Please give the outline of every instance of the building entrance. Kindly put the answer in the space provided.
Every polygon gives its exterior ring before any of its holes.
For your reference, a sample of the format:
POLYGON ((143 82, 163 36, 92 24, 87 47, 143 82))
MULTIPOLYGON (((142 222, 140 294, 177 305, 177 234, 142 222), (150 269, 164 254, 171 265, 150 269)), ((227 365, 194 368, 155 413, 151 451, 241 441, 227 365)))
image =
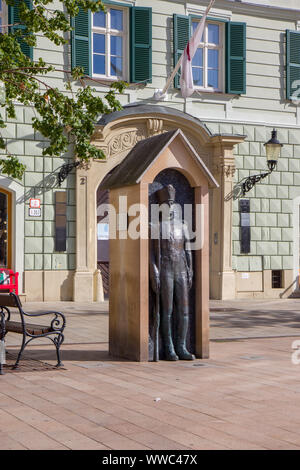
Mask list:
POLYGON ((97 269, 101 271, 103 289, 104 299, 108 299, 109 293, 109 226, 108 211, 105 210, 105 206, 109 203, 109 192, 106 190, 97 189, 97 194, 97 269))
POLYGON ((11 268, 11 194, 3 189, 0 189, 0 268, 11 268))

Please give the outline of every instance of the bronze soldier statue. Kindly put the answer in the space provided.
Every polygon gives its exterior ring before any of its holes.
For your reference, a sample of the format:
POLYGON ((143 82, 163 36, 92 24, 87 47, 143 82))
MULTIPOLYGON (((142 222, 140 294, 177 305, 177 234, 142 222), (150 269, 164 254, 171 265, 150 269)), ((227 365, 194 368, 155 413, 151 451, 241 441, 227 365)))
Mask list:
POLYGON ((189 246, 189 236, 187 228, 181 218, 176 217, 175 189, 172 185, 168 185, 162 189, 156 192, 159 204, 168 204, 169 208, 167 217, 163 217, 156 228, 157 238, 151 240, 150 267, 150 279, 152 288, 157 297, 156 308, 156 317, 155 324, 157 329, 154 344, 154 360, 158 360, 158 328, 161 323, 161 331, 166 360, 175 361, 179 359, 186 360, 194 360, 195 356, 186 349, 186 341, 189 319, 189 290, 192 285, 193 274, 192 263, 192 256, 189 246), (172 330, 172 322, 174 299, 176 310, 176 329, 173 343, 172 330), (158 311, 161 305, 161 312, 158 311))

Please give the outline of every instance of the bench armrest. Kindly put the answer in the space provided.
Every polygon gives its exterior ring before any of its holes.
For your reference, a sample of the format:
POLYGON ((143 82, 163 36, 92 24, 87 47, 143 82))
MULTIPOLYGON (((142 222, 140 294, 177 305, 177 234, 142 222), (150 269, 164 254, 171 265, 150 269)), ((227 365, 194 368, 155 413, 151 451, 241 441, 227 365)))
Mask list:
POLYGON ((53 330, 62 331, 64 330, 66 322, 65 315, 60 312, 55 311, 51 311, 39 313, 30 313, 24 312, 24 310, 20 311, 21 315, 25 315, 27 317, 35 318, 37 317, 49 315, 54 315, 54 317, 51 321, 51 326, 53 330))

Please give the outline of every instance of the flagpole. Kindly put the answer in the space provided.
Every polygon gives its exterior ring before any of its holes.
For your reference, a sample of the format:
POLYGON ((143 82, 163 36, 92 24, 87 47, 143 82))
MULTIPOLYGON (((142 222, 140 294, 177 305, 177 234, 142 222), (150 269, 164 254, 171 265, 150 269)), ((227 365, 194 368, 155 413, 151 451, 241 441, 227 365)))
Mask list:
MULTIPOLYGON (((183 56, 182 54, 176 65, 172 73, 167 81, 165 86, 163 90, 158 90, 159 94, 163 97, 165 95, 177 73, 181 65, 181 64, 183 56)), ((160 99, 159 97, 158 99, 160 99)))
MULTIPOLYGON (((182 54, 179 59, 172 73, 168 79, 163 90, 156 90, 154 94, 154 98, 157 100, 163 100, 166 98, 166 94, 170 86, 180 67, 183 58, 183 54, 182 54)), ((205 11, 204 16, 206 17, 208 13, 213 5, 215 1, 216 0, 211 0, 205 11)))

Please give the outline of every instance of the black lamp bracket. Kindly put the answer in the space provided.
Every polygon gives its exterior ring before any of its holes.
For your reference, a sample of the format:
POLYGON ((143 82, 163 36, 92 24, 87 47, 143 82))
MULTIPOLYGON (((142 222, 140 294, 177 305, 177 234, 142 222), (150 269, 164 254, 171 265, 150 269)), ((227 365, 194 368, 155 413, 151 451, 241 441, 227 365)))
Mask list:
POLYGON ((72 170, 80 165, 81 162, 79 161, 75 161, 71 163, 65 163, 65 164, 61 166, 60 170, 57 176, 58 182, 59 187, 67 177, 72 170))

